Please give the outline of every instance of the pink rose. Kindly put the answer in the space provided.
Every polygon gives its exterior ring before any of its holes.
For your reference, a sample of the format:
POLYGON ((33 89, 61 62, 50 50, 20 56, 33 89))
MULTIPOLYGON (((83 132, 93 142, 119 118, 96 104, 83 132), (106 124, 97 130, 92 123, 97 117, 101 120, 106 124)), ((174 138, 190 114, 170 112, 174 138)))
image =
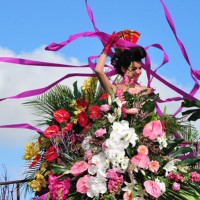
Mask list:
POLYGON ((110 106, 107 104, 103 104, 100 108, 101 111, 106 112, 110 110, 110 106))
POLYGON ((129 114, 138 114, 139 110, 136 108, 132 108, 130 109, 126 109, 126 113, 129 114))
POLYGON ((147 169, 149 165, 150 161, 148 156, 146 154, 142 153, 139 152, 138 154, 131 159, 131 163, 135 164, 136 165, 141 168, 146 168, 147 169))
POLYGON ((88 164, 84 161, 78 161, 80 162, 76 162, 71 168, 70 173, 74 175, 75 176, 76 176, 82 173, 88 169, 88 164))
POLYGON ((156 198, 160 197, 161 193, 161 189, 159 185, 155 182, 150 180, 146 181, 145 180, 144 185, 145 189, 147 193, 148 193, 152 196, 156 198))
POLYGON ((88 175, 86 175, 82 177, 77 181, 76 187, 78 192, 84 194, 86 194, 88 190, 87 186, 86 185, 87 182, 90 176, 88 175))
POLYGON ((96 137, 101 137, 106 133, 106 129, 103 129, 102 128, 98 129, 95 133, 96 137))
POLYGON ((152 172, 156 173, 157 172, 159 168, 159 165, 158 161, 152 160, 149 165, 149 170, 152 172))
POLYGON ((157 121, 152 121, 147 124, 144 128, 143 130, 143 134, 145 137, 149 137, 149 139, 154 140, 158 137, 161 136, 163 136, 162 124, 160 120, 155 120, 157 121))
POLYGON ((176 182, 174 182, 172 186, 172 188, 175 192, 176 191, 180 190, 180 184, 176 182))

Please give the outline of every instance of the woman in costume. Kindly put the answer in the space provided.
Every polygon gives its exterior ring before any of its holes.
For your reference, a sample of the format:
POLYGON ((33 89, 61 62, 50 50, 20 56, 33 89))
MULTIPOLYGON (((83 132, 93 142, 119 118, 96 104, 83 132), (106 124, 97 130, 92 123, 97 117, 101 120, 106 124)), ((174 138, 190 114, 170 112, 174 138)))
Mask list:
MULTIPOLYGON (((111 63, 116 69, 117 73, 121 75, 123 78, 123 83, 119 86, 118 86, 123 92, 127 90, 129 88, 133 88, 138 87, 146 89, 147 88, 143 86, 139 86, 137 82, 142 72, 142 64, 141 60, 146 57, 146 52, 144 48, 140 46, 136 46, 129 49, 116 49, 114 54, 111 59, 111 63)), ((137 41, 140 35, 138 32, 130 30, 124 30, 124 31, 113 33, 104 48, 100 56, 95 69, 95 72, 102 86, 106 92, 110 94, 115 90, 116 86, 112 84, 107 76, 104 71, 104 67, 108 53, 110 53, 112 45, 119 39, 123 39, 133 43, 136 44, 137 41)))

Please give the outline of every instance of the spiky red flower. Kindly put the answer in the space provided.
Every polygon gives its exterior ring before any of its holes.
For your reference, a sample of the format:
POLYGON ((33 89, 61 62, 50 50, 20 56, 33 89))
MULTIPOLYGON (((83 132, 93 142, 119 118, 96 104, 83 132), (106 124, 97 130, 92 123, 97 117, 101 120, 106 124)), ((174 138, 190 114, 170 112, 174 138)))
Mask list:
POLYGON ((78 123, 81 125, 79 126, 85 127, 87 125, 88 121, 88 117, 86 113, 87 112, 82 111, 84 112, 79 113, 78 118, 78 123))
POLYGON ((47 161, 51 161, 55 160, 58 156, 58 154, 55 147, 54 146, 50 146, 48 150, 47 150, 45 154, 45 158, 47 161))
POLYGON ((98 106, 92 106, 89 108, 90 114, 90 118, 93 119, 97 119, 101 118, 101 116, 100 107, 98 106))
POLYGON ((52 138, 59 134, 59 127, 56 125, 51 125, 53 126, 49 126, 43 133, 44 136, 48 138, 52 138))
POLYGON ((54 112, 54 118, 57 122, 61 124, 61 123, 65 123, 69 120, 70 116, 68 112, 65 110, 61 109, 54 112))

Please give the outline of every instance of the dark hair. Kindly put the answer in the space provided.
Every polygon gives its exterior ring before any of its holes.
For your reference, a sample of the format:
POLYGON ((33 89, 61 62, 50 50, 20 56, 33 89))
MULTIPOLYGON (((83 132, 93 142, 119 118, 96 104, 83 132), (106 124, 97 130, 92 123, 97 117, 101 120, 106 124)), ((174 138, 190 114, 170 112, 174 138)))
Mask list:
POLYGON ((119 53, 115 53, 113 57, 111 59, 111 63, 116 69, 118 74, 122 75, 123 76, 124 74, 121 69, 122 65, 126 70, 130 66, 131 62, 136 61, 142 61, 140 60, 146 57, 146 52, 144 48, 140 46, 136 46, 128 50, 124 50, 123 52, 119 53))

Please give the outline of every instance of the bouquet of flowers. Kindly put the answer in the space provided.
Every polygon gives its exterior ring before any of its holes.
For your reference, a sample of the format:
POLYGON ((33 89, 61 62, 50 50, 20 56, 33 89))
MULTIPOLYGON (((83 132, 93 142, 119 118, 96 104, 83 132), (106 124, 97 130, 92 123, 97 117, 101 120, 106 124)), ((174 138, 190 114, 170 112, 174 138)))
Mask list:
POLYGON ((186 155, 194 150, 190 147, 181 146, 182 138, 175 138, 174 134, 182 128, 182 124, 175 118, 170 116, 165 113, 160 117, 155 111, 155 105, 160 96, 152 91, 142 90, 140 87, 132 88, 124 92, 117 88, 116 92, 111 95, 104 93, 99 89, 96 78, 90 78, 84 82, 80 92, 77 88, 77 83, 74 84, 74 94, 66 87, 59 86, 47 94, 27 103, 28 105, 32 105, 41 112, 46 113, 43 120, 40 120, 40 125, 46 125, 44 131, 39 136, 35 142, 27 142, 24 159, 28 161, 29 168, 27 171, 28 185, 35 193, 37 199, 65 200, 66 199, 122 199, 126 200, 159 199, 167 199, 171 198, 176 200, 193 199, 200 199, 200 171, 194 168, 199 159, 195 157, 189 157, 186 155))

